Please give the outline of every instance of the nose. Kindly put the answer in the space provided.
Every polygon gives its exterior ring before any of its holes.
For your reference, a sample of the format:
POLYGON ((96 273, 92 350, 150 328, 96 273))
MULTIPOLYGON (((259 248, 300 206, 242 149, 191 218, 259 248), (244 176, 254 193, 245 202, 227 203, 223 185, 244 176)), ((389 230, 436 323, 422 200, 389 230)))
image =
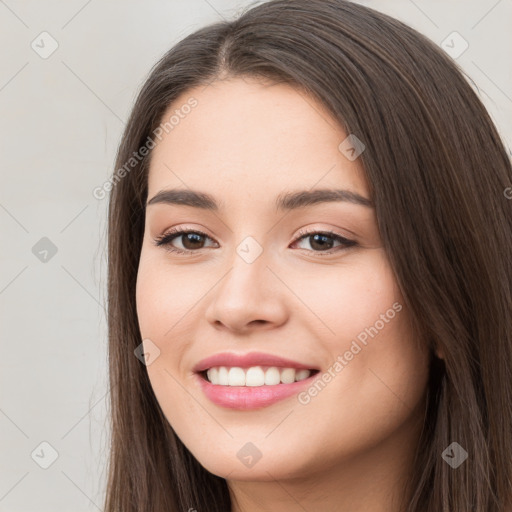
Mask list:
POLYGON ((233 259, 232 266, 220 279, 209 294, 210 302, 206 311, 206 319, 214 328, 245 333, 258 329, 263 330, 275 328, 285 323, 287 319, 287 288, 277 276, 278 272, 270 268, 267 260, 262 254, 254 261, 249 263, 237 255, 233 259))

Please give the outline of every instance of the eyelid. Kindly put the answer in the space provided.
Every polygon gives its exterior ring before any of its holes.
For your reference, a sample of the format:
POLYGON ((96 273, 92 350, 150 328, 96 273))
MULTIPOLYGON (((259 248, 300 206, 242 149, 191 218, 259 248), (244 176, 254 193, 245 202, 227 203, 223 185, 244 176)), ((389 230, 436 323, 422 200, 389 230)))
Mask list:
POLYGON ((349 249, 360 244, 354 239, 350 239, 331 229, 307 228, 302 228, 294 239, 292 246, 300 241, 316 234, 326 235, 326 236, 342 243, 338 248, 332 248, 326 251, 317 251, 302 249, 298 249, 310 254, 311 253, 321 256, 334 256, 338 253, 349 249))
POLYGON ((354 242, 356 240, 350 239, 338 232, 330 228, 326 229, 316 228, 301 228, 295 238, 293 243, 306 236, 316 234, 323 234, 342 239, 348 242, 354 242))
POLYGON ((167 247, 173 240, 188 233, 192 233, 199 234, 210 239, 211 240, 215 240, 211 236, 199 229, 187 227, 188 226, 177 226, 168 229, 161 235, 155 237, 154 240, 155 245, 159 246, 163 246, 170 252, 197 253, 203 249, 199 249, 194 251, 190 250, 185 250, 177 248, 172 248, 167 247), (166 239, 171 239, 167 243, 166 239))
MULTIPOLYGON (((189 254, 199 253, 205 248, 201 248, 196 250, 182 249, 170 246, 170 242, 179 237, 189 233, 198 234, 216 242, 213 238, 201 230, 185 226, 177 226, 167 230, 161 235, 154 238, 155 245, 164 247, 167 251, 172 253, 189 254), (164 241, 168 238, 168 242, 164 241)), ((341 250, 345 250, 357 245, 356 240, 347 238, 339 233, 330 229, 312 228, 302 228, 294 238, 291 244, 293 245, 305 238, 318 234, 325 235, 342 243, 341 250)), ((330 249, 326 251, 316 251, 304 249, 297 249, 309 253, 315 253, 321 256, 324 255, 326 256, 341 252, 339 248, 337 249, 330 249)))

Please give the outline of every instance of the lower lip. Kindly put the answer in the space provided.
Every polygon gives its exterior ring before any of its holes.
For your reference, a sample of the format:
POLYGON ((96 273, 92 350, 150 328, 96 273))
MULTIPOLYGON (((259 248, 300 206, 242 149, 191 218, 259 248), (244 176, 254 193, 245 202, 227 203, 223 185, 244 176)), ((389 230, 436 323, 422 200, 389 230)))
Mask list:
POLYGON ((200 374, 196 374, 200 386, 206 396, 214 403, 222 407, 233 409, 247 410, 256 409, 268 406, 297 394, 301 389, 310 385, 317 375, 316 373, 306 379, 289 384, 268 385, 260 386, 236 386, 214 385, 205 379, 200 374))

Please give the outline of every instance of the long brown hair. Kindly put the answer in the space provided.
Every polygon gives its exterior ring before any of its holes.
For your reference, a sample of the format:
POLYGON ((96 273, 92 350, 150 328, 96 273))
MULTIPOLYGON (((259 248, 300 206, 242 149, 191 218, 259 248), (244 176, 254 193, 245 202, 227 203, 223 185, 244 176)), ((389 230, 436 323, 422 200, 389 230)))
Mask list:
POLYGON ((141 339, 135 306, 135 285, 144 229, 149 153, 142 158, 132 158, 150 141, 170 103, 186 90, 222 77, 250 76, 288 83, 316 97, 333 115, 348 134, 354 134, 367 146, 361 157, 376 211, 381 238, 421 343, 432 349, 431 368, 424 427, 409 484, 408 512, 504 512, 512 494, 512 205, 504 191, 512 185, 511 162, 489 114, 457 65, 427 38, 397 20, 366 7, 343 0, 273 0, 248 10, 233 21, 219 22, 196 31, 174 46, 154 67, 138 95, 120 145, 111 184, 108 232, 108 310, 111 413, 111 444, 105 512, 168 512, 188 510, 226 512, 232 509, 227 482, 204 469, 174 433, 155 399, 144 365, 133 354, 141 339), (467 460, 454 470, 441 455, 455 441, 469 454, 467 460), (434 348, 442 353, 442 360, 434 355, 434 348))

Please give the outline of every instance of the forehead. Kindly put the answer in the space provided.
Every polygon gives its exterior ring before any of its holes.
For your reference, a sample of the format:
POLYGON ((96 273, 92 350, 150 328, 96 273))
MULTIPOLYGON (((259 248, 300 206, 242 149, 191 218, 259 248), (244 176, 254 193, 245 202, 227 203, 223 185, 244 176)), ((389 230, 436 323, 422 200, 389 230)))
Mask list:
POLYGON ((321 103, 288 84, 270 84, 249 78, 231 78, 186 91, 173 101, 162 118, 162 124, 173 117, 153 151, 148 178, 148 198, 167 188, 199 188, 219 197, 254 198, 274 200, 282 191, 318 188, 343 188, 367 196, 367 191, 363 169, 358 160, 350 161, 338 147, 348 136, 321 103))

